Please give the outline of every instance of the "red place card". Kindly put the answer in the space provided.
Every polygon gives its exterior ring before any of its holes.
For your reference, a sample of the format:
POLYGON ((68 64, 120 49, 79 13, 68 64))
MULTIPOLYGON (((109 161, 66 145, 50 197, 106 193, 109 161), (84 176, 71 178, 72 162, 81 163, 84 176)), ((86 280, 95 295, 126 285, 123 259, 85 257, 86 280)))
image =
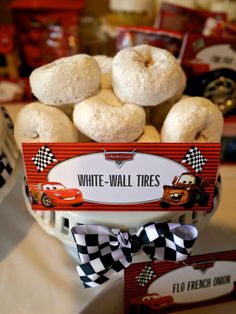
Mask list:
POLYGON ((180 211, 187 210, 208 211, 212 209, 213 195, 219 161, 220 145, 201 143, 190 144, 163 143, 157 144, 127 143, 123 144, 97 143, 27 143, 23 145, 24 158, 31 203, 34 210, 54 210, 119 211, 180 211))
POLYGON ((184 310, 197 307, 232 301, 236 299, 236 250, 231 251, 193 256, 188 259, 186 263, 166 262, 150 262, 133 264, 125 270, 125 314, 146 313, 173 313, 184 310))

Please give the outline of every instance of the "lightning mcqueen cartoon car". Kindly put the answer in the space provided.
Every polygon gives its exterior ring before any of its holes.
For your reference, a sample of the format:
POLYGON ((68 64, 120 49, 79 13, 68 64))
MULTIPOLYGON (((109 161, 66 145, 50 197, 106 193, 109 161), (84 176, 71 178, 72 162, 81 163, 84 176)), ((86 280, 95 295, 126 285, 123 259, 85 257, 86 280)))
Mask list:
POLYGON ((137 297, 133 298, 130 299, 129 308, 129 314, 149 314, 156 313, 161 310, 173 306, 174 302, 174 300, 172 296, 161 296, 157 293, 152 293, 144 296, 137 297))
POLYGON ((48 208, 56 206, 61 206, 65 205, 74 206, 78 206, 82 205, 83 201, 83 196, 82 192, 78 189, 72 188, 74 189, 68 189, 60 183, 56 182, 46 182, 42 183, 38 183, 37 185, 29 185, 29 198, 32 204, 35 203, 40 203, 44 206, 48 208))

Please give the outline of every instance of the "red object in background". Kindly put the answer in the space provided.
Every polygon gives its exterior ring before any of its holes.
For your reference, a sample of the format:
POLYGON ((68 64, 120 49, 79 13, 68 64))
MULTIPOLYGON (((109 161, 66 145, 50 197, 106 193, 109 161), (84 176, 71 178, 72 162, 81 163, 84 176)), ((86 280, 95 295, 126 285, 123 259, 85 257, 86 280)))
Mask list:
POLYGON ((199 96, 207 98, 217 105, 218 105, 223 114, 231 114, 235 113, 236 107, 236 44, 235 39, 229 38, 206 36, 199 34, 193 34, 189 33, 184 36, 183 44, 180 55, 181 66, 182 66, 188 78, 185 93, 190 96, 199 96))
POLYGON ((14 0, 10 5, 13 15, 15 26, 17 30, 17 36, 22 63, 22 67, 21 71, 23 76, 28 76, 33 69, 56 59, 67 56, 76 54, 78 51, 78 32, 80 12, 84 5, 85 0, 49 0, 38 1, 34 0, 14 0))
POLYGON ((180 54, 180 59, 181 65, 185 71, 188 76, 198 75, 212 70, 223 68, 229 68, 236 71, 236 46, 235 39, 209 36, 204 36, 200 34, 186 33, 184 36, 183 43, 180 54))
POLYGON ((182 6, 165 2, 161 2, 160 13, 155 23, 155 27, 162 29, 179 31, 185 33, 186 31, 196 33, 202 33, 206 22, 208 18, 214 18, 225 21, 226 19, 226 13, 215 13, 207 11, 187 8, 182 6))
POLYGON ((84 7, 85 1, 85 0, 35 0, 15 0, 11 1, 11 8, 16 9, 67 9, 65 10, 72 9, 80 9, 84 7))
POLYGON ((15 45, 15 29, 13 25, 0 25, 0 54, 8 54, 13 52, 15 45))
POLYGON ((233 38, 235 41, 236 39, 236 24, 229 23, 224 21, 218 21, 214 19, 213 20, 214 24, 215 24, 211 31, 211 36, 226 38, 233 38))
POLYGON ((162 30, 151 27, 118 27, 117 29, 118 33, 116 41, 116 47, 118 51, 124 48, 131 47, 142 44, 146 44, 161 48, 166 49, 178 58, 180 50, 182 44, 183 34, 179 32, 169 31, 162 30))

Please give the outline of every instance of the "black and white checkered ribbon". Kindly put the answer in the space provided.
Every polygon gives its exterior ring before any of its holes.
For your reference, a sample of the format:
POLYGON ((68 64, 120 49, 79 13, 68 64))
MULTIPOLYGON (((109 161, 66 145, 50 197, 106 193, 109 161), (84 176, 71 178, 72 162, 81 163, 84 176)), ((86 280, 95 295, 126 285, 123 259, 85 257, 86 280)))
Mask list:
POLYGON ((5 107, 0 107, 0 111, 2 112, 4 118, 3 122, 6 130, 6 134, 4 134, 4 138, 3 145, 0 149, 0 188, 1 190, 6 187, 6 183, 7 183, 12 173, 16 163, 16 161, 18 158, 18 151, 15 144, 13 136, 13 124, 11 119, 5 107))
POLYGON ((0 189, 5 185, 11 174, 13 170, 13 169, 6 155, 2 152, 2 154, 0 151, 0 189))
POLYGON ((148 223, 143 226, 133 233, 123 232, 118 229, 110 229, 104 226, 96 225, 77 225, 72 228, 72 234, 77 245, 78 253, 81 263, 77 268, 81 280, 85 287, 95 287, 100 285, 108 280, 115 274, 128 267, 132 262, 133 256, 138 254, 142 249, 150 259, 156 259, 172 261, 185 261, 191 253, 193 245, 197 237, 198 233, 197 229, 191 225, 183 225, 172 223, 148 223))
POLYGON ((0 109, 2 112, 4 116, 8 129, 9 129, 13 130, 14 126, 12 120, 5 107, 0 107, 0 109))

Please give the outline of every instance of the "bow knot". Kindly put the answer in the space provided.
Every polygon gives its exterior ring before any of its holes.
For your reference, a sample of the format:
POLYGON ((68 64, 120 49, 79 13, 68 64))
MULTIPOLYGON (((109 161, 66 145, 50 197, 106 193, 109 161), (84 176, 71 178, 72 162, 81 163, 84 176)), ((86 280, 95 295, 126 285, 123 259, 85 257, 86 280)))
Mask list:
POLYGON ((119 245, 119 248, 131 248, 130 235, 128 232, 121 232, 120 229, 112 229, 112 231, 116 236, 116 241, 111 241, 110 244, 113 245, 119 245))
POLYGON ((198 234, 197 229, 191 225, 183 225, 171 223, 148 223, 138 229, 135 233, 123 232, 119 229, 110 229, 104 226, 92 225, 81 225, 79 224, 72 228, 72 233, 76 242, 79 256, 81 263, 77 268, 81 279, 86 287, 94 287, 99 285, 108 280, 114 274, 126 268, 132 263, 132 259, 134 255, 138 254, 141 249, 149 258, 154 259, 177 261, 182 261, 188 258, 198 234))

